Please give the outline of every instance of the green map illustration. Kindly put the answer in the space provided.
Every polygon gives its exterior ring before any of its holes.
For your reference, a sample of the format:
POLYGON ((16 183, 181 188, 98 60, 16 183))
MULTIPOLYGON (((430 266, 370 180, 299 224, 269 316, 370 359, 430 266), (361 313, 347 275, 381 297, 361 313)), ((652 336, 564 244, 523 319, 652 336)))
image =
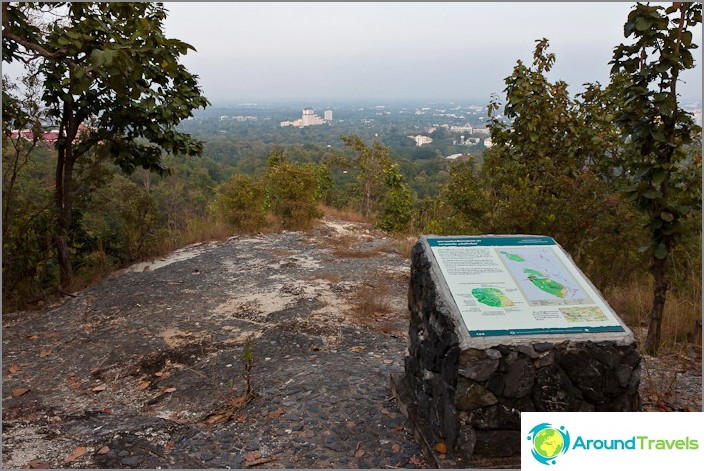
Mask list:
POLYGON ((517 262, 525 262, 525 259, 524 259, 519 255, 502 251, 500 253, 504 254, 508 259, 517 262))
POLYGON ((527 275, 529 280, 537 287, 542 290, 559 298, 564 298, 567 294, 567 288, 558 282, 548 278, 546 274, 527 268, 522 271, 527 275))
POLYGON ((514 304, 502 291, 496 288, 476 288, 472 290, 472 295, 481 303, 493 307, 502 307, 513 306, 514 304))
POLYGON ((552 303, 562 304, 567 301, 590 300, 589 296, 585 293, 574 277, 552 249, 544 247, 513 247, 508 250, 497 251, 504 261, 514 279, 529 302, 536 302, 543 305, 552 303))

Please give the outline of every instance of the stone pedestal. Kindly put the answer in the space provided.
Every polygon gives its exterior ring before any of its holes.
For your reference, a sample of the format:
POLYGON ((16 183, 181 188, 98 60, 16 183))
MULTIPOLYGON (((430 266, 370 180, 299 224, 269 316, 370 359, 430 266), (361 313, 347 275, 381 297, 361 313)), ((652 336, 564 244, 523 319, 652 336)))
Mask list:
POLYGON ((624 325, 624 332, 476 337, 470 336, 426 239, 422 237, 414 247, 412 253, 411 277, 408 298, 410 313, 410 344, 403 375, 392 377, 391 385, 401 409, 407 416, 432 465, 441 468, 520 468, 520 411, 640 411, 639 385, 641 360, 632 332, 624 325))

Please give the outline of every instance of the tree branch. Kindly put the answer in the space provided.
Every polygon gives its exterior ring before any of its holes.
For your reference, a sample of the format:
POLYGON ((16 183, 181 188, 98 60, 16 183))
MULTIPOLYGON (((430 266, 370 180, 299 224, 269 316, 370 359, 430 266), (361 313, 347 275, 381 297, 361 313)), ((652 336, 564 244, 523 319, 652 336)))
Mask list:
MULTIPOLYGON (((29 50, 36 52, 39 56, 52 59, 61 58, 65 58, 67 53, 66 49, 58 49, 57 51, 51 52, 40 45, 32 42, 5 29, 2 33, 3 39, 14 41, 29 50)), ((71 62, 74 66, 76 65, 71 62)))

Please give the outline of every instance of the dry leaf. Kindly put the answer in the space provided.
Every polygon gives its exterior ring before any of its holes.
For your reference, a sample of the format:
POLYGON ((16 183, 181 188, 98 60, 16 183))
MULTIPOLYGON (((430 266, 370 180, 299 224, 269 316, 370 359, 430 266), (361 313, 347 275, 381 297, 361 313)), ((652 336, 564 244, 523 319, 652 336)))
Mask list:
POLYGON ((354 457, 356 458, 360 458, 366 453, 365 450, 359 449, 355 452, 354 457))
POLYGON ((71 454, 64 459, 64 462, 72 462, 84 455, 87 451, 87 447, 77 447, 71 454))
POLYGON ((104 446, 98 450, 97 454, 100 455, 107 454, 109 451, 110 450, 108 446, 104 446))
POLYGON ((227 421, 227 417, 225 415, 219 414, 215 414, 210 416, 206 419, 206 423, 213 424, 227 421))
POLYGON ((247 463, 249 468, 250 467, 256 466, 258 465, 271 462, 276 460, 276 458, 274 457, 270 457, 268 458, 263 458, 252 461, 247 463))
POLYGON ((17 365, 13 364, 11 365, 10 365, 8 369, 9 373, 13 374, 17 372, 20 368, 17 365))
POLYGON ((350 348, 350 351, 355 352, 360 352, 366 349, 366 346, 354 346, 350 348))
POLYGON ((250 453, 243 455, 243 457, 246 461, 251 462, 258 459, 262 457, 262 454, 259 452, 254 452, 250 453))
POLYGON ((424 465, 424 463, 414 455, 408 459, 409 464, 414 464, 412 465, 420 466, 424 465))
POLYGON ((97 392, 105 391, 106 387, 105 385, 100 385, 93 388, 92 387, 92 391, 97 392))
POLYGON ((278 419, 283 413, 283 408, 279 407, 279 408, 274 411, 273 411, 268 414, 269 418, 274 419, 278 419))
POLYGON ((30 391, 30 389, 24 388, 14 388, 16 389, 12 389, 12 396, 14 397, 18 397, 23 395, 30 391))
POLYGON ((398 444, 394 444, 392 447, 392 451, 393 453, 397 453, 401 451, 401 446, 398 444))
POLYGON ((440 442, 435 445, 435 450, 439 453, 443 454, 447 453, 447 446, 444 442, 440 442))
POLYGON ((48 349, 50 350, 42 350, 39 354, 40 357, 46 357, 52 354, 52 350, 48 349))
POLYGON ((151 384, 151 382, 149 381, 143 381, 138 384, 138 389, 143 390, 147 389, 151 384))
POLYGON ((49 463, 48 462, 44 462, 37 459, 30 461, 27 466, 27 468, 32 469, 51 469, 51 467, 49 463))
POLYGON ((172 388, 168 388, 164 390, 164 392, 169 393, 175 392, 176 390, 176 388, 174 387, 170 387, 172 388))

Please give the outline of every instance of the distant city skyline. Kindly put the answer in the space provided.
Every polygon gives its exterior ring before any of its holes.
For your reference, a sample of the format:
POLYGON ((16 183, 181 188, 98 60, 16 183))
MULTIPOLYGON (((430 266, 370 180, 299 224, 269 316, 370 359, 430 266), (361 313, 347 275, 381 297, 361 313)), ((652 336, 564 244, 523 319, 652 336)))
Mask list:
MULTIPOLYGON (((549 79, 567 81, 572 96, 582 91, 582 84, 596 82, 607 85, 614 46, 624 42, 623 26, 634 2, 575 3, 571 2, 519 3, 500 2, 486 3, 465 2, 449 3, 251 3, 165 2, 169 13, 165 25, 166 34, 182 40, 196 47, 183 60, 189 70, 199 76, 205 94, 215 105, 247 101, 261 102, 282 101, 296 102, 347 101, 472 101, 485 104, 493 93, 503 97, 504 78, 511 74, 518 59, 531 64, 535 40, 546 37, 557 60, 549 79)), ((702 100, 701 48, 695 51, 696 68, 682 75, 679 92, 683 102, 702 100)), ((701 27, 693 31, 695 43, 701 46, 701 27)))

